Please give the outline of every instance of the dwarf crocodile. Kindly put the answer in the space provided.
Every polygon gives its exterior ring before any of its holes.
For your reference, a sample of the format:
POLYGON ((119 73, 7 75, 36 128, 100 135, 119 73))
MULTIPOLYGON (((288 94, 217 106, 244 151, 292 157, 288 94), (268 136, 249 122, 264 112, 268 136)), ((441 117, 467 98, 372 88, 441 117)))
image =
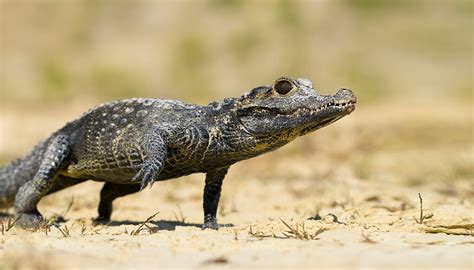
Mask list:
POLYGON ((106 182, 101 190, 97 220, 110 221, 113 201, 117 198, 137 192, 157 181, 161 181, 195 173, 206 173, 203 197, 204 223, 203 228, 218 229, 216 214, 223 180, 230 166, 239 161, 251 158, 277 149, 298 137, 328 125, 349 114, 355 109, 356 98, 351 90, 341 89, 334 95, 321 95, 316 92, 310 80, 280 77, 271 85, 257 87, 238 98, 229 98, 203 106, 189 104, 179 101, 141 98, 116 101, 97 106, 84 114, 76 120, 68 123, 34 148, 30 153, 0 168, 0 208, 14 207, 18 218, 17 225, 28 228, 40 226, 45 220, 37 209, 37 204, 44 196, 87 180, 106 182))

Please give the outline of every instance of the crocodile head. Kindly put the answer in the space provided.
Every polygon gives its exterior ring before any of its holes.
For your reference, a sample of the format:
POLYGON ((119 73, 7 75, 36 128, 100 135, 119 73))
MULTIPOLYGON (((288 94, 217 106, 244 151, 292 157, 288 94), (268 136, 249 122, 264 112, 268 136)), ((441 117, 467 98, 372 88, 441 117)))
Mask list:
POLYGON ((334 95, 319 95, 315 90, 311 81, 307 79, 294 79, 283 77, 276 80, 272 86, 264 86, 256 88, 247 93, 239 99, 237 110, 237 114, 241 124, 248 133, 256 137, 270 137, 274 140, 282 139, 288 141, 316 130, 328 125, 338 120, 354 111, 356 102, 356 98, 352 91, 347 89, 341 89, 334 95))

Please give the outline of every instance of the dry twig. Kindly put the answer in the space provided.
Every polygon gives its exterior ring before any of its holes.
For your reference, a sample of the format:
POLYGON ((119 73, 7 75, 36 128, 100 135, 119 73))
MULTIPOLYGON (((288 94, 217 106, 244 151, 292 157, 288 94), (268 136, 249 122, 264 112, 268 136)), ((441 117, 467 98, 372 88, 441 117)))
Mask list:
POLYGON ((179 204, 177 205, 179 212, 179 217, 173 210, 172 212, 177 222, 184 223, 185 223, 186 218, 183 214, 182 210, 179 204))
POLYGON ((143 221, 140 225, 136 230, 132 230, 130 233, 130 235, 139 235, 141 231, 142 231, 144 226, 148 227, 147 223, 149 223, 155 216, 159 214, 159 212, 156 212, 156 213, 150 216, 144 221, 143 221))
MULTIPOLYGON (((13 228, 18 220, 19 220, 19 217, 15 218, 12 222, 12 220, 11 216, 8 220, 8 221, 5 231, 7 232, 13 228)), ((3 227, 3 223, 2 221, 2 225, 3 227)))
POLYGON ((74 196, 72 196, 71 200, 68 205, 66 209, 65 209, 61 215, 64 219, 66 216, 69 212, 72 207, 72 206, 74 202, 74 196))
POLYGON ((86 231, 87 228, 85 224, 86 223, 82 223, 81 228, 81 235, 84 235, 86 231))
POLYGON ((282 233, 288 238, 292 238, 302 240, 315 240, 317 237, 319 235, 325 231, 326 231, 326 228, 322 227, 318 229, 315 233, 311 234, 306 230, 304 221, 301 225, 301 226, 297 222, 295 227, 290 226, 289 224, 282 219, 280 219, 283 224, 290 230, 282 233))
POLYGON ((260 240, 264 238, 268 238, 272 237, 277 238, 275 234, 270 235, 266 234, 261 231, 253 231, 253 227, 251 226, 250 225, 248 234, 260 240))
POLYGON ((423 201, 422 197, 420 193, 418 193, 419 200, 420 204, 420 215, 418 220, 415 216, 414 218, 417 223, 422 224, 423 224, 424 220, 427 219, 432 218, 433 216, 433 214, 430 214, 424 215, 423 206, 423 201))
POLYGON ((65 238, 66 238, 70 237, 70 233, 68 228, 66 224, 63 229, 60 227, 58 227, 58 229, 65 238))
POLYGON ((361 234, 362 240, 361 242, 370 244, 374 244, 377 243, 377 242, 370 238, 370 232, 364 231, 362 231, 361 234))

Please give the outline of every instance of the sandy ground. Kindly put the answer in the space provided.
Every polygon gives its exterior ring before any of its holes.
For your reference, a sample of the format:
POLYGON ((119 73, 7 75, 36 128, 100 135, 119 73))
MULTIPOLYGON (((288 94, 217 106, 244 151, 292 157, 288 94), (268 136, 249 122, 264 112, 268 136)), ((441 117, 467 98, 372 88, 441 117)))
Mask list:
MULTIPOLYGON (((203 175, 194 175, 177 180, 157 183, 153 189, 117 200, 112 224, 94 226, 90 220, 95 217, 101 183, 85 183, 45 198, 40 204, 40 209, 48 219, 61 215, 66 221, 53 224, 47 231, 27 232, 14 227, 7 231, 8 215, 2 218, 4 229, 0 237, 0 269, 167 268, 240 269, 278 268, 285 269, 326 269, 330 268, 359 269, 375 268, 414 269, 473 269, 474 265, 474 183, 472 179, 472 116, 470 106, 456 107, 445 109, 460 116, 454 120, 445 112, 431 112, 427 115, 422 108, 416 114, 400 115, 396 109, 385 108, 386 114, 382 117, 376 114, 377 108, 361 110, 317 135, 310 135, 277 152, 234 165, 225 181, 218 217, 221 224, 234 224, 216 231, 201 229, 203 175), (423 200, 423 217, 421 222, 419 192, 423 200), (158 212, 156 216, 144 225, 147 218, 158 212), (451 132, 447 140, 444 132, 451 132)), ((16 113, 4 113, 3 125, 9 128, 15 121, 16 113)), ((6 136, 14 136, 19 130, 12 129, 6 136)), ((9 147, 3 143, 3 150, 8 153, 9 147)))

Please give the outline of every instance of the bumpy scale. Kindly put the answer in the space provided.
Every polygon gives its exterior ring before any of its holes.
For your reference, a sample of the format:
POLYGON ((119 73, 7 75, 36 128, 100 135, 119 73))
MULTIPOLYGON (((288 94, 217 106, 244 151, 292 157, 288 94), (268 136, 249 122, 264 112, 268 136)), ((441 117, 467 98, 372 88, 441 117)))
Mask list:
POLYGON ((235 163, 276 149, 299 137, 336 121, 354 110, 356 99, 351 90, 342 89, 332 96, 318 95, 313 87, 312 82, 306 79, 293 79, 284 77, 276 80, 273 85, 257 87, 239 98, 227 98, 222 102, 213 102, 206 106, 193 105, 178 101, 155 99, 130 99, 103 104, 91 110, 76 120, 67 124, 35 147, 31 153, 0 168, 0 207, 14 207, 19 218, 16 224, 28 228, 40 226, 44 219, 37 209, 37 205, 41 198, 52 193, 87 180, 105 181, 100 196, 98 221, 109 221, 112 213, 112 202, 117 198, 134 193, 155 182, 200 172, 206 174, 203 199, 204 221, 203 228, 218 229, 216 214, 223 180, 230 166, 235 163))

